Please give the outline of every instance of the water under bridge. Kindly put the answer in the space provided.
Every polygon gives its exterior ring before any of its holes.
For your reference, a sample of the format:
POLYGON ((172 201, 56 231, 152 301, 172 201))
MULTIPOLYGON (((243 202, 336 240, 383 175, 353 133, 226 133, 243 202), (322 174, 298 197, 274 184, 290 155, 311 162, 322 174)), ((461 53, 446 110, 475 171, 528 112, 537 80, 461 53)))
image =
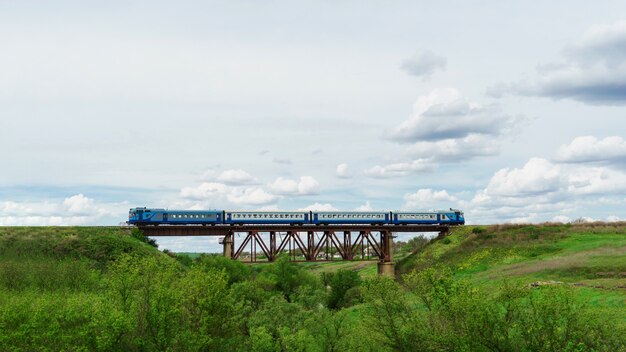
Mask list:
POLYGON ((273 262, 280 253, 286 253, 292 261, 371 260, 378 260, 378 273, 382 275, 394 275, 393 248, 394 233, 412 233, 435 232, 444 237, 451 227, 443 225, 356 225, 211 225, 207 226, 197 225, 179 225, 139 226, 145 236, 153 237, 164 236, 219 236, 223 249, 223 255, 232 259, 247 262, 273 262))

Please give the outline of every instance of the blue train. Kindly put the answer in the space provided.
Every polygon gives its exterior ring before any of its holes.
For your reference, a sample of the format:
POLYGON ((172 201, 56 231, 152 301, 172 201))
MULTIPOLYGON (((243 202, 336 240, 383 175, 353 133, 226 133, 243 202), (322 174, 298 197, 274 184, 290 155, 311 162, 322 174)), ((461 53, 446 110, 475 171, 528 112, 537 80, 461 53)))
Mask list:
POLYGON ((214 210, 170 210, 155 208, 138 207, 130 209, 128 223, 135 225, 205 225, 230 224, 304 224, 327 225, 357 224, 396 225, 431 225, 435 224, 450 225, 463 225, 465 221, 463 212, 458 209, 442 210, 431 212, 374 212, 314 211, 236 211, 214 210))

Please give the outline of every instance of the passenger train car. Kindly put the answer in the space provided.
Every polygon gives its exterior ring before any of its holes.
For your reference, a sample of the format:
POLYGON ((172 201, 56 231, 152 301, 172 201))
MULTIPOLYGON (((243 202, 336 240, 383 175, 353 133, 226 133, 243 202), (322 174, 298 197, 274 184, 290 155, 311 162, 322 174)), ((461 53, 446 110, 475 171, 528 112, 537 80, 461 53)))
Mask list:
POLYGON ((156 208, 137 207, 130 209, 128 223, 134 225, 212 225, 233 224, 237 225, 250 224, 284 224, 301 225, 308 224, 321 225, 354 224, 399 225, 439 224, 452 225, 463 225, 465 221, 463 212, 459 209, 441 210, 430 212, 380 212, 306 211, 258 211, 194 210, 171 210, 156 208))

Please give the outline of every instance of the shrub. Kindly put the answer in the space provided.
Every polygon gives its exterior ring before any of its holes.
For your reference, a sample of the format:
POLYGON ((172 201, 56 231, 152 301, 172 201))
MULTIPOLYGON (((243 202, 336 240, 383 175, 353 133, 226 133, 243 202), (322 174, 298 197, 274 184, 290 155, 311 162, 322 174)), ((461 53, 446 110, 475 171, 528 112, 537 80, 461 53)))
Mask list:
POLYGON ((361 281, 359 274, 355 271, 349 270, 338 270, 332 277, 330 281, 330 292, 327 301, 327 306, 332 309, 337 309, 349 306, 360 300, 360 294, 358 290, 353 290, 360 285, 361 281))
POLYGON ((486 228, 482 227, 475 227, 473 228, 472 229, 472 233, 475 234, 479 234, 484 233, 486 232, 486 228))
POLYGON ((430 240, 425 237, 422 235, 413 238, 408 241, 408 246, 409 244, 412 253, 416 253, 426 247, 430 241, 430 240))

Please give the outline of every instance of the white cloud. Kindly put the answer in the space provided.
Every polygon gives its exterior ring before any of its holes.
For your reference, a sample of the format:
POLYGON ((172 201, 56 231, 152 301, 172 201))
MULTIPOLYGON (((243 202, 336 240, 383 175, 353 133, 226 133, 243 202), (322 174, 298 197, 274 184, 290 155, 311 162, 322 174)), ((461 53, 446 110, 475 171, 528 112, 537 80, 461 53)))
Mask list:
POLYGON ((493 105, 483 106, 464 97, 455 88, 434 89, 427 95, 419 97, 414 106, 412 115, 391 132, 390 137, 395 140, 407 142, 424 141, 436 141, 454 138, 463 138, 473 134, 486 135, 499 135, 511 129, 519 120, 503 113, 498 107, 493 105))
POLYGON ((428 172, 433 171, 435 167, 430 159, 418 159, 411 162, 405 162, 389 164, 384 166, 377 165, 364 171, 364 175, 375 178, 385 178, 405 176, 415 172, 428 172))
POLYGON ((432 209, 437 206, 442 206, 447 209, 459 200, 450 194, 446 190, 436 191, 429 188, 426 189, 420 189, 413 193, 409 193, 404 195, 405 202, 402 208, 406 210, 423 210, 432 209))
POLYGON ((310 205, 303 208, 298 209, 298 211, 337 211, 339 210, 332 205, 333 204, 327 203, 320 203, 316 202, 316 203, 310 205))
POLYGON ((444 71, 446 67, 446 58, 436 54, 429 50, 425 50, 416 53, 412 56, 402 62, 401 67, 404 71, 411 75, 424 78, 428 77, 438 70, 444 71))
POLYGON ((370 201, 366 201, 366 203, 362 205, 355 208, 355 211, 372 211, 374 210, 370 203, 370 201))
MULTIPOLYGON (((201 202, 195 204, 201 208, 223 208, 233 206, 248 206, 265 205, 273 203, 277 201, 279 197, 275 196, 258 187, 250 187, 246 188, 230 186, 221 183, 211 182, 204 182, 195 187, 185 187, 180 190, 180 195, 183 199, 201 202)), ((191 204, 186 204, 183 206, 194 206, 191 204)))
POLYGON ((622 138, 618 136, 612 136, 599 140, 593 136, 581 136, 575 138, 570 144, 561 146, 557 152, 555 160, 562 162, 574 163, 595 162, 610 162, 614 161, 626 163, 626 141, 622 138))
POLYGON ((497 105, 491 105, 483 106, 464 97, 455 88, 434 89, 429 94, 419 97, 414 105, 412 115, 385 136, 389 139, 401 143, 411 143, 405 150, 412 162, 402 162, 384 166, 375 166, 366 171, 367 175, 375 177, 385 177, 404 176, 413 172, 433 170, 440 162, 464 161, 475 157, 497 155, 505 136, 510 136, 520 126, 528 120, 522 116, 513 117, 503 113, 497 105))
POLYGON ((554 222, 567 223, 571 222, 571 220, 568 216, 562 215, 556 215, 558 216, 554 216, 551 221, 554 222))
POLYGON ((477 192, 471 201, 464 204, 470 216, 490 222, 507 222, 513 219, 536 220, 547 219, 566 214, 573 214, 582 208, 592 208, 601 202, 608 204, 624 204, 622 199, 626 191, 626 173, 608 168, 581 164, 558 164, 542 158, 532 158, 520 168, 507 169, 501 169, 494 174, 485 188, 477 192))
POLYGON ((242 190, 234 190, 229 193, 227 197, 228 201, 236 205, 264 205, 278 201, 278 197, 267 192, 260 188, 253 187, 255 188, 246 188, 242 190))
POLYGON ((62 201, 19 202, 7 201, 0 203, 0 226, 59 226, 82 225, 98 225, 107 222, 112 225, 127 220, 127 214, 128 206, 123 203, 100 203, 81 194, 77 194, 66 198, 62 201))
POLYGON ((408 152, 411 156, 418 157, 430 157, 440 161, 449 161, 462 160, 469 157, 480 156, 488 156, 498 154, 499 150, 498 146, 494 142, 493 137, 486 137, 488 136, 474 134, 458 139, 446 139, 434 142, 426 141, 419 141, 415 143, 408 148, 408 152))
POLYGON ((301 176, 299 180, 287 179, 288 178, 279 177, 271 184, 269 186, 272 191, 277 194, 284 195, 305 195, 318 194, 320 186, 319 182, 310 176, 301 176))
POLYGON ((78 214, 87 214, 91 213, 95 210, 94 203, 93 199, 87 198, 82 194, 78 194, 65 199, 63 203, 64 206, 69 213, 78 214))
POLYGON ((551 163, 547 160, 539 158, 532 158, 520 169, 502 169, 495 173, 484 192, 489 196, 506 197, 513 197, 538 194, 543 194, 558 191, 562 184, 562 171, 560 167, 551 163))
POLYGON ((221 197, 229 192, 229 186, 220 183, 210 182, 204 182, 196 187, 185 187, 181 189, 180 195, 184 198, 197 200, 214 199, 221 197))
POLYGON ((336 176, 340 178, 351 178, 352 176, 352 174, 350 170, 349 169, 348 164, 344 163, 337 165, 336 170, 336 176))
POLYGON ((240 185, 254 183, 258 181, 255 178, 247 172, 243 170, 239 169, 230 169, 222 172, 216 177, 216 181, 227 184, 236 185, 240 185))
POLYGON ((539 77, 533 81, 526 81, 497 85, 489 89, 488 93, 494 96, 500 96, 507 93, 530 96, 543 96, 555 99, 569 98, 590 104, 605 104, 609 105, 626 103, 626 48, 626 21, 620 21, 612 24, 595 26, 590 28, 577 43, 564 49, 564 56, 561 61, 539 66, 538 71, 539 77))

